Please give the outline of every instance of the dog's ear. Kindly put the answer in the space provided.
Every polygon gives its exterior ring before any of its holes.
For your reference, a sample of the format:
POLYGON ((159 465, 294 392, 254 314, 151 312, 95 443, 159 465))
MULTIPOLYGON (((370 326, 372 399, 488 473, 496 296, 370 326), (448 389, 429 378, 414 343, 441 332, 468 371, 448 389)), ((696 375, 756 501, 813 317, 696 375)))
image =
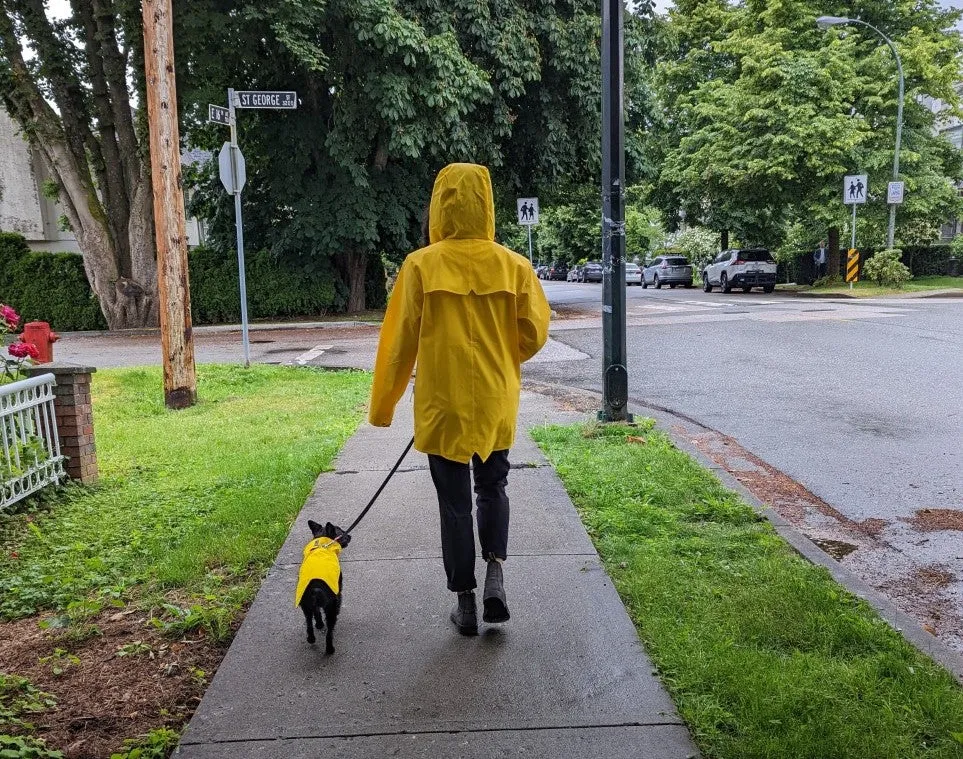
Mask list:
POLYGON ((310 519, 308 521, 308 525, 311 532, 314 537, 320 537, 326 534, 325 532, 325 528, 322 528, 321 525, 310 519))
POLYGON ((324 527, 324 535, 327 537, 334 538, 338 537, 339 529, 334 525, 330 522, 327 522, 324 527))

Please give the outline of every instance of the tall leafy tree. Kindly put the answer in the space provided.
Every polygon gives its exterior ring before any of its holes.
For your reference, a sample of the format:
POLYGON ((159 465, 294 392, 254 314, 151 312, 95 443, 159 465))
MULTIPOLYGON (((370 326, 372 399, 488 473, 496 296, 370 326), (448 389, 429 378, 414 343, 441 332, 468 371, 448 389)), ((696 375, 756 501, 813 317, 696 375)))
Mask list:
POLYGON ((134 80, 143 92, 143 57, 139 1, 130 0, 71 0, 69 17, 56 23, 46 16, 43 0, 0 0, 0 99, 44 161, 57 186, 59 199, 80 246, 88 277, 111 329, 157 324, 158 310, 151 186, 144 131, 137 126, 143 98, 132 98, 129 83, 134 80))
POLYGON ((897 102, 896 69, 891 53, 878 38, 858 28, 821 32, 814 21, 820 15, 847 15, 869 21, 892 37, 900 49, 907 78, 901 169, 909 196, 899 215, 901 228, 910 231, 952 214, 959 203, 953 182, 961 176, 960 155, 933 133, 933 116, 919 100, 925 94, 957 104, 953 84, 959 76, 960 36, 949 32, 960 14, 942 11, 934 0, 872 0, 830 5, 812 0, 752 0, 734 5, 722 0, 680 0, 670 18, 674 50, 658 70, 659 90, 669 116, 666 130, 652 146, 664 159, 654 197, 669 215, 683 211, 687 220, 701 222, 717 230, 733 230, 743 243, 778 245, 790 223, 800 220, 827 228, 843 227, 848 216, 840 195, 843 174, 870 173, 870 205, 861 211, 877 230, 885 228, 885 184, 891 175, 897 102))
POLYGON ((294 113, 244 112, 240 129, 248 168, 246 220, 252 242, 302 265, 319 266, 334 262, 345 284, 348 310, 363 309, 365 271, 378 253, 401 255, 419 244, 421 223, 434 173, 449 161, 475 161, 492 167, 501 223, 513 218, 515 193, 549 195, 592 180, 598 161, 600 24, 595 0, 565 0, 536 4, 514 0, 309 0, 196 0, 179 6, 178 56, 186 110, 198 115, 190 139, 213 148, 224 136, 199 121, 207 102, 221 103, 226 86, 242 89, 297 89, 303 102, 294 113))

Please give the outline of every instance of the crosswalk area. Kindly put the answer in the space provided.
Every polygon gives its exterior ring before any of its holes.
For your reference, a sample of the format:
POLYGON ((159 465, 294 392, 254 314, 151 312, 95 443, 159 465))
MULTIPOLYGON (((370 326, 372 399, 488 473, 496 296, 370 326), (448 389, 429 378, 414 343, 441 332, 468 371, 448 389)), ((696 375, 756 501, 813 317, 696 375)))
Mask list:
MULTIPOLYGON (((880 301, 824 300, 783 297, 775 298, 758 298, 742 295, 700 298, 696 297, 677 297, 667 294, 635 296, 629 299, 626 308, 627 326, 666 326, 682 324, 732 322, 764 322, 773 323, 845 321, 888 318, 904 314, 907 308, 880 301)), ((552 331, 592 328, 601 324, 601 303, 566 303, 558 309, 560 318, 552 322, 552 331)))

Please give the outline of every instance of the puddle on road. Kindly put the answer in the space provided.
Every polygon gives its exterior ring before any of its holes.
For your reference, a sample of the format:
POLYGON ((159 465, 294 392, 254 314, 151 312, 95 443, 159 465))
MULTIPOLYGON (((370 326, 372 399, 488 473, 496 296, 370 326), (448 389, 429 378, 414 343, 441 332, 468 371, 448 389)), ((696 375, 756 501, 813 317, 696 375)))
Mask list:
POLYGON ((811 538, 812 542, 835 559, 840 560, 846 556, 857 550, 858 546, 842 541, 830 539, 825 539, 811 538))

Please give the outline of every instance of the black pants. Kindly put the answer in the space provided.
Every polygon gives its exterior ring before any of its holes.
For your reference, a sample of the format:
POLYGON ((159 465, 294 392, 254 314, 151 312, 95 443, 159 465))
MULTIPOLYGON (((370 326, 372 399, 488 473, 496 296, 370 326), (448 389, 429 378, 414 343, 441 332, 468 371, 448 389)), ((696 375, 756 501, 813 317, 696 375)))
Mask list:
MULTIPOLYGON (((429 466, 439 501, 443 558, 449 589, 455 593, 474 589, 477 585, 474 573, 475 557, 475 543, 472 519, 472 474, 469 465, 452 461, 437 455, 429 455, 429 466)), ((494 451, 484 463, 477 454, 472 458, 479 538, 483 557, 506 559, 507 555, 509 516, 509 501, 506 491, 508 473, 510 468, 507 450, 494 451)))

